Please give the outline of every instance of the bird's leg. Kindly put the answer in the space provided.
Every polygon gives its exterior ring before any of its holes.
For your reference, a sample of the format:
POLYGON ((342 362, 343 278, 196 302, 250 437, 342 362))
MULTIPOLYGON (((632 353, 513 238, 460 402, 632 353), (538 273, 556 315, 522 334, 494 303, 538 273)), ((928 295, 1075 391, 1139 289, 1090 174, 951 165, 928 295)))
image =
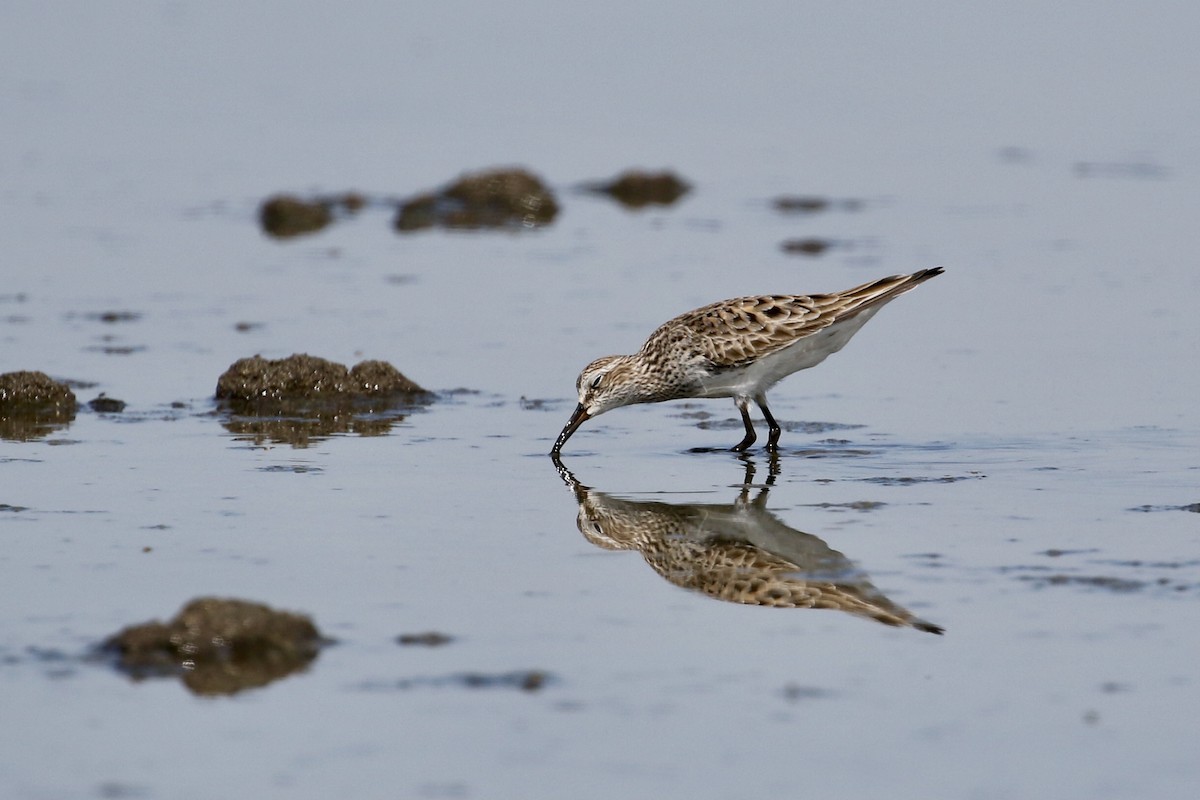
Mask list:
POLYGON ((762 413, 769 427, 769 434, 767 446, 767 450, 773 452, 778 451, 778 441, 781 435, 781 428, 771 413, 766 402, 765 394, 761 394, 754 398, 762 413))
POLYGON ((746 432, 745 437, 737 444, 730 449, 734 451, 743 451, 750 447, 756 440, 756 435, 749 411, 749 398, 740 397, 735 399, 735 403, 742 417, 746 432))

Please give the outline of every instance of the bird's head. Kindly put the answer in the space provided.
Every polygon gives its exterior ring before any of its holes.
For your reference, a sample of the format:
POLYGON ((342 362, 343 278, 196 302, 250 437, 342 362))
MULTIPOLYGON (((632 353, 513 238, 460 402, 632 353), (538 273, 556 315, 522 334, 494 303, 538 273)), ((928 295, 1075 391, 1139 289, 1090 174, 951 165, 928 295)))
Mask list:
POLYGON ((557 453, 568 439, 583 422, 614 408, 645 401, 640 390, 640 383, 636 378, 636 367, 631 356, 614 356, 600 357, 587 365, 580 374, 576 383, 579 401, 578 405, 556 442, 552 452, 557 453))

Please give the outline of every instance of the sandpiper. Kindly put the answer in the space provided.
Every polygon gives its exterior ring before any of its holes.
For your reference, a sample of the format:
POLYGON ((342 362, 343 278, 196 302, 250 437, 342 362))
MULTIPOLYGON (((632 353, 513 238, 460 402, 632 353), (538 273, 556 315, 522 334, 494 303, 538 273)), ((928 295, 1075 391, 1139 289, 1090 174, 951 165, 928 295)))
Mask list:
POLYGON ((749 409, 751 400, 758 405, 769 427, 768 450, 777 451, 781 428, 767 406, 766 393, 777 382, 796 371, 813 367, 838 350, 887 302, 945 271, 940 266, 906 275, 889 276, 842 292, 828 294, 747 296, 721 301, 687 312, 659 326, 636 354, 603 356, 587 365, 577 379, 578 405, 550 451, 555 455, 585 420, 621 406, 686 398, 732 397, 745 425, 745 437, 731 449, 742 452, 757 440, 749 409))

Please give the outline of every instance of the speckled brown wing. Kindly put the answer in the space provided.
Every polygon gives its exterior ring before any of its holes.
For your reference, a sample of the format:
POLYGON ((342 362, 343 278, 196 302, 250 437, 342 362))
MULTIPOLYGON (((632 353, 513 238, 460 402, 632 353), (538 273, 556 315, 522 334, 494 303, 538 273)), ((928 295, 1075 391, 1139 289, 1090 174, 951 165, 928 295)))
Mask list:
POLYGON ((716 302, 681 315, 667 322, 654 332, 643 346, 642 352, 667 352, 686 347, 705 357, 716 367, 733 367, 768 355, 857 313, 889 301, 943 270, 936 268, 911 274, 886 277, 839 293, 803 295, 767 295, 749 296, 716 302))

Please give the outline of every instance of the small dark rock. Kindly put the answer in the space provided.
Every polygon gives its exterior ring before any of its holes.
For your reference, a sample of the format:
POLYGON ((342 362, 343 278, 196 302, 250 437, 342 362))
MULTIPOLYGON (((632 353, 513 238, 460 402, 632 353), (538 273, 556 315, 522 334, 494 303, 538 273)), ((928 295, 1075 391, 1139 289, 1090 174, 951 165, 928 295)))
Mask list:
POLYGON ((321 201, 307 201, 291 195, 276 195, 264 201, 260 208, 259 215, 260 223, 265 233, 278 238, 287 238, 317 231, 329 225, 334 219, 328 203, 321 201))
POLYGON ((607 194, 628 208, 642 208, 649 205, 669 206, 673 204, 686 194, 691 188, 689 184, 670 171, 653 173, 630 169, 608 183, 601 183, 588 186, 592 191, 607 194))
POLYGON ((557 202, 549 188, 536 176, 522 169, 498 169, 465 175, 436 193, 423 193, 402 204, 394 223, 397 230, 407 232, 438 226, 455 229, 508 228, 536 227, 551 223, 559 211, 557 202))
POLYGON ((108 639, 101 646, 101 650, 116 657, 118 667, 136 678, 179 675, 190 690, 198 694, 229 694, 266 684, 305 667, 316 657, 321 646, 327 643, 307 616, 273 610, 265 605, 240 600, 206 597, 190 601, 169 624, 156 621, 126 628, 108 639))
POLYGON ((127 405, 124 401, 114 398, 107 397, 103 392, 99 396, 88 402, 89 407, 94 411, 101 413, 121 413, 127 405))

